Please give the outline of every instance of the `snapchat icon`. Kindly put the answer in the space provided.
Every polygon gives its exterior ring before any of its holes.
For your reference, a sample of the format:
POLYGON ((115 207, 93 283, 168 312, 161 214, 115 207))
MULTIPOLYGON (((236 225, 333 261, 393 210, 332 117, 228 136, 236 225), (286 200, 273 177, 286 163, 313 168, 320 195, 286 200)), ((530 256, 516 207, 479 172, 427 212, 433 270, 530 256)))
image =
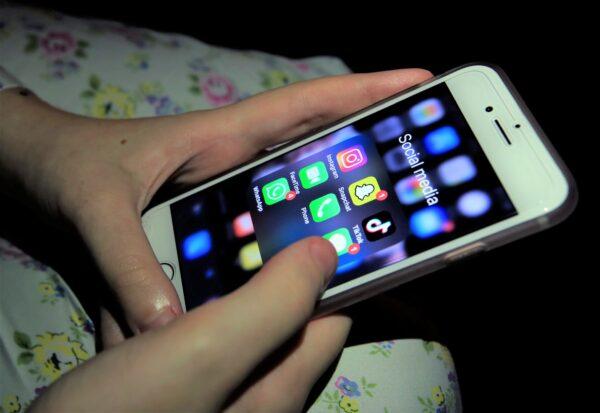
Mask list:
POLYGON ((368 203, 377 199, 377 195, 380 191, 379 185, 375 177, 369 176, 353 183, 349 187, 349 191, 351 199, 354 205, 359 206, 368 203))

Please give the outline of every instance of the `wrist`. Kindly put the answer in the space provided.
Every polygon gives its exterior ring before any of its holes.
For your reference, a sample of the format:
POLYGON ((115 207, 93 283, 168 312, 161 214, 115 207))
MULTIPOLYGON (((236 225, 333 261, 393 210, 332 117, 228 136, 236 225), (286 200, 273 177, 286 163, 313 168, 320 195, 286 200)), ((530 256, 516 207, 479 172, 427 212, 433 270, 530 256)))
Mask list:
POLYGON ((20 197, 24 195, 30 195, 37 199, 47 201, 45 192, 51 189, 47 187, 47 176, 59 142, 65 135, 70 121, 82 118, 67 113, 52 107, 38 98, 31 92, 22 88, 12 88, 0 92, 0 176, 1 186, 8 195, 20 197))

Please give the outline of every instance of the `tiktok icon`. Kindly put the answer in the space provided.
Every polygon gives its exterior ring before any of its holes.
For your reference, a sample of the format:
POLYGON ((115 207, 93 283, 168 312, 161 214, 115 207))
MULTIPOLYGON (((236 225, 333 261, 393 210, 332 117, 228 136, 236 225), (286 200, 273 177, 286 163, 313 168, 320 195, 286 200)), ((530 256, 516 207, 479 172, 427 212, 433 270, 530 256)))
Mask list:
POLYGON ((396 227, 392 219, 391 214, 387 211, 382 211, 364 219, 362 222, 362 226, 367 239, 370 241, 376 241, 392 234, 396 231, 396 227))

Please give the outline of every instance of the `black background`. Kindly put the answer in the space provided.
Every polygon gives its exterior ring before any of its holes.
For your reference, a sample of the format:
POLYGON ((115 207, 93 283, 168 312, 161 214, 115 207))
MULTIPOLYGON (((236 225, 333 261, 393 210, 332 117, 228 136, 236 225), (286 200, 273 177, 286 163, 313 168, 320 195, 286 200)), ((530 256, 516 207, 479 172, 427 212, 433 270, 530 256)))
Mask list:
POLYGON ((471 61, 489 61, 504 68, 574 175, 581 193, 578 208, 568 220, 557 227, 401 286, 388 294, 352 307, 356 321, 352 341, 414 336, 443 341, 453 353, 467 411, 500 411, 549 410, 575 411, 576 405, 593 409, 598 401, 587 389, 593 380, 582 373, 597 364, 595 333, 596 294, 593 286, 597 272, 592 253, 598 238, 598 213, 592 213, 598 174, 595 160, 598 135, 598 74, 592 58, 597 52, 597 44, 592 45, 592 24, 586 17, 591 11, 564 4, 555 7, 483 2, 459 9, 448 3, 440 7, 430 2, 407 4, 364 2, 328 7, 306 3, 244 4, 223 1, 215 6, 195 5, 181 1, 133 3, 109 0, 92 4, 42 1, 34 3, 71 14, 119 20, 136 25, 192 35, 206 42, 236 48, 250 48, 295 57, 323 54, 340 56, 354 71, 371 71, 403 67, 424 67, 437 74, 471 61))

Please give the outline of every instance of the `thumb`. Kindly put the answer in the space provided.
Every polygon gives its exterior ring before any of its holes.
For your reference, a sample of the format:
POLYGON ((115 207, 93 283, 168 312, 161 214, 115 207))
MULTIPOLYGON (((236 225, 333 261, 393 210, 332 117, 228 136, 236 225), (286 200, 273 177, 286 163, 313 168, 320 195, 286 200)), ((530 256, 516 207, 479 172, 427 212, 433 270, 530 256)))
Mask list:
POLYGON ((135 334, 166 324, 182 313, 178 296, 172 284, 165 275, 156 259, 142 227, 140 217, 135 208, 125 202, 114 200, 103 200, 94 207, 92 212, 83 217, 77 224, 80 232, 100 269, 124 310, 129 326, 135 334))
POLYGON ((233 385, 246 376, 264 359, 305 326, 313 314, 316 302, 324 290, 335 270, 337 263, 337 255, 332 245, 321 237, 310 237, 294 244, 270 259, 262 269, 243 286, 225 297, 207 304, 191 312, 186 316, 183 328, 188 338, 194 342, 218 343, 217 347, 210 351, 216 365, 228 366, 220 371, 219 375, 225 386, 233 385), (235 363, 231 361, 230 354, 236 354, 235 363), (218 340, 206 339, 218 337, 218 340))

